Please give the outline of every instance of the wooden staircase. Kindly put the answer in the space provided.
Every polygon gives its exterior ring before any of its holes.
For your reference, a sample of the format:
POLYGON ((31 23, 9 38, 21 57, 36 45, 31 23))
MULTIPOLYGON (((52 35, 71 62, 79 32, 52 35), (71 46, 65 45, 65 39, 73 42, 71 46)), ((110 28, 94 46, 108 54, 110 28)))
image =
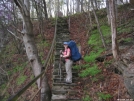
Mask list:
POLYGON ((65 83, 65 78, 66 74, 65 70, 64 63, 60 61, 60 50, 63 50, 64 49, 63 44, 64 41, 69 41, 70 39, 68 28, 68 26, 67 19, 65 18, 58 18, 57 25, 57 32, 56 41, 55 50, 56 48, 55 53, 55 60, 53 72, 53 78, 52 95, 52 101, 82 101, 76 96, 78 92, 79 91, 72 89, 76 86, 77 86, 78 75, 77 70, 72 70, 73 75, 71 76, 73 76, 73 80, 72 82, 74 83, 69 84, 65 83))

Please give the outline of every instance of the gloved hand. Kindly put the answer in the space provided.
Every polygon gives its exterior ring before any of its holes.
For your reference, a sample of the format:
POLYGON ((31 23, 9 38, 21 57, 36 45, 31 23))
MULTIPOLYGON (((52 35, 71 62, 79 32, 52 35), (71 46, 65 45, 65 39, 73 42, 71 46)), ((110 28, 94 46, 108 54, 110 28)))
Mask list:
POLYGON ((60 50, 60 54, 61 53, 64 51, 60 50))

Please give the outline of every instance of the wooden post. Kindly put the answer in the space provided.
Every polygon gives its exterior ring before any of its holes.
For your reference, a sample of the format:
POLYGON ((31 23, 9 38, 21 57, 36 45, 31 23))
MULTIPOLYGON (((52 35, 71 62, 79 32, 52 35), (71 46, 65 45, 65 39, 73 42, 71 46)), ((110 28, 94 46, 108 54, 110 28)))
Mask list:
MULTIPOLYGON (((81 54, 81 46, 78 46, 79 53, 81 54)), ((81 61, 79 61, 79 66, 81 63, 81 61)))

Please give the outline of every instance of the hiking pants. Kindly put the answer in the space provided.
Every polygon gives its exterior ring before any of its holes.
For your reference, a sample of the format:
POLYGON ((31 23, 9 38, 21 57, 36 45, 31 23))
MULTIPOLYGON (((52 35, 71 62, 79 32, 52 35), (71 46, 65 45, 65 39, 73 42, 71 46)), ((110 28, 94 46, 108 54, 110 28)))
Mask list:
POLYGON ((73 61, 69 59, 67 59, 65 64, 66 74, 67 74, 66 77, 66 82, 72 83, 72 67, 73 61))

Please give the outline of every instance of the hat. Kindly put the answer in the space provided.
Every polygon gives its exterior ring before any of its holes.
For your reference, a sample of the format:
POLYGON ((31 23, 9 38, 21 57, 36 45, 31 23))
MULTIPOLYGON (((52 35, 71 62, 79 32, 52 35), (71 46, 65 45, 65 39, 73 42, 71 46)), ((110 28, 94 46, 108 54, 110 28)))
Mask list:
POLYGON ((68 42, 65 42, 62 44, 67 45, 68 45, 68 42))

